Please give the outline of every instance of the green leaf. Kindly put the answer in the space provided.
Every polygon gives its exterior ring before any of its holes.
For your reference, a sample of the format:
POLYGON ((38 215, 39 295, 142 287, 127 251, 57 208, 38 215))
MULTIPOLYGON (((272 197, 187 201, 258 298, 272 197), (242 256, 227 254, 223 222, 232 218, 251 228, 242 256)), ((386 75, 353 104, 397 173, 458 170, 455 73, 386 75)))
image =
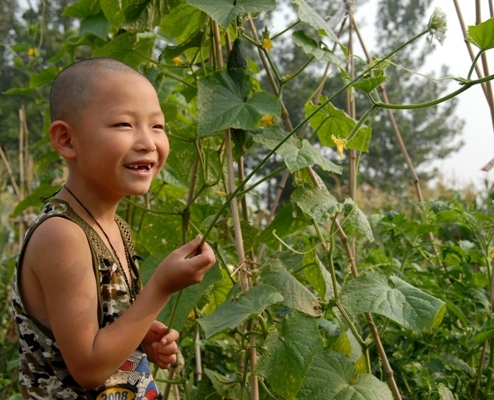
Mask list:
POLYGON ((329 218, 333 217, 335 214, 342 211, 342 205, 337 201, 335 197, 330 194, 328 190, 324 188, 320 189, 316 188, 306 188, 298 186, 291 196, 291 201, 295 202, 304 212, 312 217, 316 222, 323 223, 329 218))
POLYGON ((393 400, 392 393, 386 384, 370 374, 362 374, 355 377, 356 373, 356 369, 354 365, 347 356, 328 350, 321 350, 314 358, 308 370, 302 386, 297 394, 296 400, 393 400))
POLYGON ((187 40, 180 44, 176 46, 170 45, 166 46, 160 58, 168 59, 172 59, 175 57, 179 56, 185 52, 190 49, 197 48, 201 46, 205 32, 199 30, 187 40))
POLYGON ((464 325, 468 326, 471 324, 470 323, 465 315, 461 309, 455 304, 451 301, 447 299, 445 301, 448 310, 456 315, 457 317, 464 325))
POLYGON ((99 14, 101 11, 100 4, 100 0, 80 0, 64 8, 64 10, 62 15, 67 17, 80 18, 85 18, 99 14))
POLYGON ((292 205, 288 204, 278 211, 273 221, 261 233, 258 240, 262 243, 266 243, 270 247, 275 249, 279 247, 280 243, 273 233, 274 231, 277 236, 284 239, 288 236, 302 228, 309 225, 312 221, 304 216, 299 210, 295 209, 292 205))
MULTIPOLYGON (((336 108, 329 102, 308 121, 311 127, 316 131, 320 141, 323 146, 337 147, 331 136, 333 135, 337 138, 347 138, 350 133, 356 124, 355 120, 350 117, 343 111, 336 108)), ((353 149, 368 152, 372 132, 371 128, 363 125, 352 139, 344 146, 348 149, 353 149)), ((307 102, 305 109, 305 117, 307 117, 315 111, 319 106, 307 102)), ((325 101, 322 97, 321 102, 325 101)))
POLYGON ((364 79, 353 84, 352 87, 365 93, 368 94, 371 92, 383 83, 387 81, 389 79, 385 76, 383 75, 381 76, 375 76, 367 78, 364 79))
POLYGON ((319 35, 324 36, 328 36, 332 41, 337 42, 339 41, 337 37, 327 22, 316 12, 303 0, 293 0, 293 3, 297 6, 298 10, 297 10, 300 20, 310 25, 317 31, 319 35))
POLYGON ((280 260, 275 259, 268 261, 268 264, 262 267, 261 277, 264 284, 269 285, 277 289, 283 296, 282 304, 287 307, 293 310, 297 310, 308 315, 316 317, 321 315, 321 311, 320 306, 316 297, 301 283, 291 274, 285 269, 280 260))
POLYGON ((473 341, 477 344, 481 344, 490 339, 493 337, 494 337, 494 329, 488 329, 490 330, 486 330, 479 333, 474 336, 473 341))
POLYGON ((341 60, 330 50, 325 48, 321 48, 317 41, 306 35, 303 30, 298 30, 300 31, 295 31, 292 35, 293 42, 298 46, 302 48, 306 54, 312 54, 317 60, 322 61, 327 61, 337 65, 341 64, 341 60))
POLYGON ((106 39, 111 29, 111 24, 105 17, 101 12, 99 15, 93 16, 88 17, 81 21, 80 31, 81 35, 88 34, 92 34, 102 39, 106 39))
POLYGON ((260 234, 260 230, 256 228, 251 225, 248 221, 243 220, 239 223, 241 224, 241 228, 244 247, 244 252, 250 251, 256 242, 257 239, 260 234))
POLYGON ((206 397, 199 397, 196 392, 195 400, 214 400, 219 394, 219 400, 227 399, 230 400, 249 400, 251 397, 249 388, 242 387, 240 380, 233 380, 230 378, 217 372, 210 370, 206 368, 205 373, 211 382, 215 390, 214 397, 210 395, 206 397))
POLYGON ((364 273, 358 277, 345 283, 341 292, 341 302, 353 314, 368 312, 382 315, 394 321, 405 328, 419 331, 430 332, 440 324, 446 310, 446 306, 444 302, 426 293, 395 276, 387 277, 371 271, 364 273))
POLYGON ((30 80, 29 87, 32 88, 37 89, 50 83, 53 82, 59 71, 55 65, 46 69, 44 69, 38 73, 31 73, 29 76, 29 82, 30 80))
MULTIPOLYGON (((177 331, 181 331, 187 320, 189 315, 205 292, 210 286, 221 279, 221 273, 217 264, 205 274, 205 275, 202 281, 199 283, 188 287, 182 291, 175 315, 171 327, 177 331)), ((172 310, 175 304, 178 294, 176 292, 171 298, 164 309, 161 312, 158 319, 166 325, 169 323, 172 310)))
POLYGON ((283 297, 274 287, 265 285, 257 285, 235 300, 227 301, 217 308, 211 315, 201 318, 198 321, 204 330, 206 339, 228 328, 233 329, 240 325, 245 320, 260 313, 267 307, 276 303, 283 301, 283 297))
MULTIPOLYGON (((315 164, 320 166, 325 171, 341 174, 342 168, 328 160, 323 156, 319 150, 315 148, 305 139, 301 140, 297 139, 292 136, 279 147, 276 151, 284 160, 291 173, 298 170, 315 164)), ((255 135, 253 139, 255 142, 260 143, 272 150, 289 134, 282 130, 278 125, 264 130, 259 134, 255 135)))
POLYGON ((253 86, 253 79, 245 72, 239 69, 216 72, 198 80, 198 94, 197 98, 198 110, 198 135, 203 137, 220 130, 231 128, 250 130, 259 126, 261 118, 266 115, 272 115, 279 117, 281 112, 279 100, 274 96, 265 92, 257 92, 250 96, 249 94, 253 86))
POLYGON ((121 27, 125 21, 125 17, 123 11, 124 4, 120 1, 110 0, 100 0, 101 8, 105 16, 110 23, 117 29, 121 27))
POLYGON ((177 43, 182 43, 194 35, 202 26, 205 20, 204 15, 200 10, 185 3, 181 3, 176 7, 172 9, 170 13, 164 16, 160 25, 160 30, 165 34, 175 39, 177 43), (186 24, 182 23, 187 20, 186 24))
POLYGON ((346 198, 343 205, 345 218, 344 225, 349 225, 364 234, 365 237, 371 242, 375 241, 374 240, 372 229, 366 216, 354 202, 351 198, 346 198))
POLYGON ((305 253, 303 261, 304 269, 304 276, 317 293, 322 300, 327 302, 334 297, 333 283, 330 274, 318 258, 315 246, 315 244, 310 251, 305 253))
POLYGON ((226 29, 232 20, 242 13, 258 13, 264 11, 270 11, 276 8, 276 0, 195 0, 187 0, 187 4, 195 7, 205 12, 214 20, 219 23, 222 27, 226 29))
POLYGON ((153 32, 155 27, 159 26, 164 15, 169 12, 169 6, 168 1, 156 0, 142 0, 138 1, 132 1, 124 10, 125 20, 124 29, 135 32, 153 32))
POLYGON ((35 88, 31 88, 25 87, 27 88, 15 88, 9 89, 3 92, 1 92, 5 95, 28 95, 33 93, 33 92, 37 90, 35 88))
MULTIPOLYGON (((256 372, 264 377, 271 386, 285 399, 300 399, 297 394, 304 381, 307 372, 311 365, 313 358, 324 345, 318 329, 318 320, 296 312, 287 316, 283 321, 280 332, 270 334, 266 340, 265 347, 267 348, 266 353, 261 356, 256 367, 256 372)), ((329 384, 326 381, 324 385, 329 384)))
POLYGON ((143 37, 130 32, 126 32, 119 35, 103 46, 94 50, 93 53, 93 57, 107 57, 114 58, 123 62, 132 67, 136 68, 143 62, 148 60, 151 56, 154 42, 154 38, 143 37))
POLYGON ((491 18, 486 21, 478 25, 474 26, 469 26, 467 35, 466 40, 471 43, 478 47, 481 51, 485 51, 494 48, 494 18, 491 18))
POLYGON ((21 201, 17 205, 12 213, 12 217, 15 218, 19 216, 24 210, 31 206, 40 206, 44 203, 41 200, 42 196, 46 198, 55 194, 61 188, 59 187, 45 184, 41 184, 28 195, 21 201))
POLYGON ((229 294, 233 287, 232 281, 227 270, 221 268, 221 272, 222 278, 214 284, 208 299, 207 305, 203 311, 204 315, 210 315, 213 311, 227 300, 229 294))
POLYGON ((455 396, 453 394, 448 388, 443 385, 443 383, 439 383, 438 388, 438 393, 440 397, 440 400, 455 400, 455 396))

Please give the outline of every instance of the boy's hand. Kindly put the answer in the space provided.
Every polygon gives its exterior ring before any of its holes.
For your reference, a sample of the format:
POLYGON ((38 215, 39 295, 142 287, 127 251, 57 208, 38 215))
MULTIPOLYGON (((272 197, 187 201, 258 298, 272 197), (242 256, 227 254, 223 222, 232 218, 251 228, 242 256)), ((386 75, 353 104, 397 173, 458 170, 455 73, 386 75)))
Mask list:
POLYGON ((173 293, 183 289, 193 284, 201 282, 206 272, 213 266, 216 261, 214 253, 210 246, 206 242, 199 248, 201 237, 199 234, 195 239, 172 252, 159 266, 155 274, 160 283, 159 285, 162 290, 167 293, 173 293))
POLYGON ((171 365, 175 363, 177 359, 176 354, 178 350, 177 341, 179 337, 179 333, 175 330, 171 329, 167 334, 167 327, 159 321, 154 321, 142 342, 142 344, 149 360, 163 369, 167 369, 171 365))

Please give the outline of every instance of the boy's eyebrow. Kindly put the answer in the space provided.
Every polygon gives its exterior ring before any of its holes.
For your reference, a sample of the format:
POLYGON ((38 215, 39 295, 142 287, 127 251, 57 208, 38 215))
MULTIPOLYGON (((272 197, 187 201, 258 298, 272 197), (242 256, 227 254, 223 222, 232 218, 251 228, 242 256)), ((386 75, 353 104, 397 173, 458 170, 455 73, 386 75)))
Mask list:
MULTIPOLYGON (((120 109, 116 108, 113 113, 118 114, 124 114, 133 115, 137 114, 137 112, 131 109, 120 109)), ((164 118, 164 114, 162 110, 160 109, 159 111, 157 110, 150 113, 149 115, 153 117, 156 116, 163 116, 164 118)))

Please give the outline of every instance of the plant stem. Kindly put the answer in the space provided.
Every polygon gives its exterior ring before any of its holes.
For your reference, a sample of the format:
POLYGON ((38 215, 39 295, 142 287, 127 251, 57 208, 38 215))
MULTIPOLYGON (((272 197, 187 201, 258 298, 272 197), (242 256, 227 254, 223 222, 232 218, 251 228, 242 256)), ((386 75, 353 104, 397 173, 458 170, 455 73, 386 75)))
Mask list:
POLYGON ((263 177, 252 185, 242 191, 237 195, 242 196, 249 192, 262 183, 268 180, 279 173, 283 171, 287 168, 285 164, 284 166, 278 168, 269 174, 263 177))
POLYGON ((285 33, 286 32, 291 29, 297 25, 302 21, 298 20, 293 23, 280 32, 276 34, 269 38, 272 40, 274 40, 285 33))
POLYGON ((463 86, 459 89, 449 94, 438 99, 432 100, 432 101, 415 104, 389 104, 381 102, 376 102, 369 96, 370 99, 373 104, 378 107, 388 109, 395 109, 404 110, 417 109, 429 107, 442 103, 453 98, 475 85, 484 83, 490 81, 494 79, 494 74, 479 79, 463 82, 463 86))

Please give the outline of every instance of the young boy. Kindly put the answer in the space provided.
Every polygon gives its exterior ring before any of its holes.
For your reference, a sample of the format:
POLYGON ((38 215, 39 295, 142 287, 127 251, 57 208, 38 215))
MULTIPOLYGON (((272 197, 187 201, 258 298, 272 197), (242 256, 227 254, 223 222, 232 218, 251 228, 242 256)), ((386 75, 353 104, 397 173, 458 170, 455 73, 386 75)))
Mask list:
POLYGON ((34 399, 153 399, 159 395, 149 368, 148 359, 165 369, 176 360, 178 333, 154 320, 174 292, 201 281, 205 273, 215 262, 213 251, 206 243, 199 250, 200 236, 170 254, 158 267, 144 288, 141 287, 128 225, 115 214, 119 202, 125 195, 144 195, 148 190, 152 180, 162 168, 168 156, 169 146, 164 130, 165 123, 156 92, 150 82, 137 71, 116 60, 104 58, 97 58, 76 63, 61 72, 53 84, 50 99, 52 123, 50 127, 51 142, 56 150, 67 162, 69 173, 66 184, 56 196, 46 204, 38 217, 26 233, 17 261, 13 300, 14 313, 19 337, 20 363, 20 383, 23 397, 34 399))

